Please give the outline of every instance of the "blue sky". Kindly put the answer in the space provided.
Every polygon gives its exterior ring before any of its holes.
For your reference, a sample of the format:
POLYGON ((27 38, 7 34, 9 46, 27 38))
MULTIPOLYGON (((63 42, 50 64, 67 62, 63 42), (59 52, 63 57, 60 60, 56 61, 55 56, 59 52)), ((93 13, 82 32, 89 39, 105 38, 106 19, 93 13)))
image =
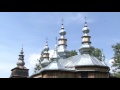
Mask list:
POLYGON ((66 32, 67 32, 66 37, 68 40, 68 47, 66 47, 70 50, 78 50, 81 45, 81 36, 83 35, 82 30, 82 29, 84 25, 84 19, 85 15, 87 17, 88 25, 90 29, 91 41, 93 46, 102 49, 106 57, 106 63, 109 64, 109 60, 113 57, 113 51, 111 47, 111 45, 117 43, 115 42, 120 42, 120 29, 119 25, 120 19, 120 13, 118 12, 0 12, 0 63, 0 73, 1 71, 0 77, 3 78, 7 78, 10 76, 12 67, 13 68, 17 66, 16 65, 18 58, 22 45, 22 43, 24 47, 25 59, 26 67, 30 69, 30 76, 33 72, 34 65, 36 62, 37 58, 39 58, 41 50, 42 50, 45 44, 46 38, 47 36, 48 40, 48 42, 50 49, 50 53, 54 47, 55 41, 55 37, 59 37, 59 31, 61 27, 61 20, 63 17, 64 21, 64 25, 66 32))

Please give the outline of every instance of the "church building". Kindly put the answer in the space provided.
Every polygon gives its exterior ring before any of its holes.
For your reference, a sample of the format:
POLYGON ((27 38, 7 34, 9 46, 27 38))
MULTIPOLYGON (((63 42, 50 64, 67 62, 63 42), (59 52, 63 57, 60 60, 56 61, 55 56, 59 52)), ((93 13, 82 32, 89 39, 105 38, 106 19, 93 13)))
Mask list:
POLYGON ((29 75, 29 69, 28 69, 23 65, 25 65, 23 51, 23 47, 20 53, 17 65, 18 66, 11 70, 12 71, 11 74, 10 78, 110 78, 110 76, 109 72, 110 68, 106 65, 104 55, 101 56, 103 56, 102 61, 99 60, 91 54, 92 52, 92 48, 94 48, 91 44, 91 39, 90 41, 91 36, 89 34, 90 31, 87 24, 87 22, 86 20, 83 28, 82 30, 83 34, 82 39, 82 44, 80 48, 79 49, 79 54, 71 57, 66 57, 70 54, 69 52, 71 51, 67 50, 67 38, 65 38, 66 32, 64 29, 64 25, 62 22, 62 26, 60 32, 59 30, 60 37, 58 40, 58 45, 56 41, 54 48, 54 53, 51 58, 50 56, 49 58, 49 48, 47 40, 46 43, 41 54, 40 64, 41 68, 39 72, 30 76, 29 75))

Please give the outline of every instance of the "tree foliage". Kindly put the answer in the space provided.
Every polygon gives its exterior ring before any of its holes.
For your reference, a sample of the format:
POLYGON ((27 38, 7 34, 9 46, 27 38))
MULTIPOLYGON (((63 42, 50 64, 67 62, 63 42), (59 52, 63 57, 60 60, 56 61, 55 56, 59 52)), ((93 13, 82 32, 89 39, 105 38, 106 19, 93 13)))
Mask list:
POLYGON ((119 69, 120 69, 120 43, 117 43, 113 45, 112 46, 114 53, 112 65, 113 70, 115 74, 114 75, 120 78, 120 73, 116 71, 119 69))
MULTIPOLYGON (((92 48, 92 55, 98 59, 98 60, 102 61, 103 59, 102 52, 103 51, 97 48, 92 48)), ((104 58, 105 58, 105 57, 104 56, 104 58)))
POLYGON ((118 78, 120 78, 120 73, 115 73, 114 76, 118 78))
POLYGON ((113 51, 114 51, 114 55, 113 59, 114 61, 112 65, 113 67, 117 67, 117 69, 120 68, 120 43, 115 44, 117 45, 112 45, 113 51))
POLYGON ((35 73, 39 72, 41 68, 41 61, 43 60, 42 56, 43 54, 43 50, 41 53, 40 59, 38 59, 38 63, 35 65, 34 72, 35 73))
POLYGON ((69 55, 67 55, 67 58, 73 56, 78 55, 78 52, 75 50, 71 50, 69 53, 69 55))
POLYGON ((39 64, 36 64, 34 69, 34 73, 37 73, 41 68, 39 64))

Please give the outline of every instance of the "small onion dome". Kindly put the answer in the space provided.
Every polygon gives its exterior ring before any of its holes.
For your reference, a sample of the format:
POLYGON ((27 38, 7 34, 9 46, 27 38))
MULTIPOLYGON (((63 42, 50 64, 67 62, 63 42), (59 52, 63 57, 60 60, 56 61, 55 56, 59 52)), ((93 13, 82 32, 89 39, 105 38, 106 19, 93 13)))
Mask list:
POLYGON ((89 29, 87 25, 87 23, 86 21, 83 29, 82 28, 83 33, 89 33, 89 29))
POLYGON ((46 44, 44 47, 44 51, 48 51, 49 49, 47 41, 46 44))
POLYGON ((24 66, 25 65, 24 61, 20 60, 18 60, 17 65, 20 66, 24 66))
POLYGON ((63 23, 61 29, 59 32, 60 35, 65 35, 66 33, 65 29, 64 31, 63 23))

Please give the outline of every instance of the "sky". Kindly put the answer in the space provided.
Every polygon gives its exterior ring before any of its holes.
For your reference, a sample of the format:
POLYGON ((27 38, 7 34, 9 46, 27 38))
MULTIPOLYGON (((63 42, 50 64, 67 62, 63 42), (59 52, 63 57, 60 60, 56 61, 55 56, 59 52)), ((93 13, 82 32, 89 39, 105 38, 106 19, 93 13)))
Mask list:
POLYGON ((25 66, 30 69, 29 70, 29 75, 31 75, 34 73, 34 69, 36 62, 37 64, 37 59, 39 59, 41 51, 43 48, 45 44, 46 40, 47 37, 48 39, 48 43, 50 50, 50 55, 52 55, 54 47, 54 46, 56 42, 55 38, 57 37, 59 38, 60 37, 59 32, 61 27, 62 19, 63 17, 64 21, 64 26, 66 33, 67 31, 66 37, 68 41, 67 42, 67 49, 70 50, 75 50, 79 53, 78 49, 80 48, 81 44, 81 37, 83 34, 82 29, 84 25, 85 19, 84 21, 84 17, 87 17, 88 26, 90 29, 91 41, 93 46, 100 49, 103 49, 103 53, 105 54, 106 59, 105 61, 108 66, 111 66, 111 57, 112 59, 114 53, 112 48, 111 47, 112 45, 118 43, 116 42, 120 42, 120 23, 120 12, 0 12, 0 78, 9 78, 11 74, 11 69, 15 68, 17 66, 16 64, 18 60, 18 56, 21 50, 23 44, 24 53, 25 57, 25 66))

